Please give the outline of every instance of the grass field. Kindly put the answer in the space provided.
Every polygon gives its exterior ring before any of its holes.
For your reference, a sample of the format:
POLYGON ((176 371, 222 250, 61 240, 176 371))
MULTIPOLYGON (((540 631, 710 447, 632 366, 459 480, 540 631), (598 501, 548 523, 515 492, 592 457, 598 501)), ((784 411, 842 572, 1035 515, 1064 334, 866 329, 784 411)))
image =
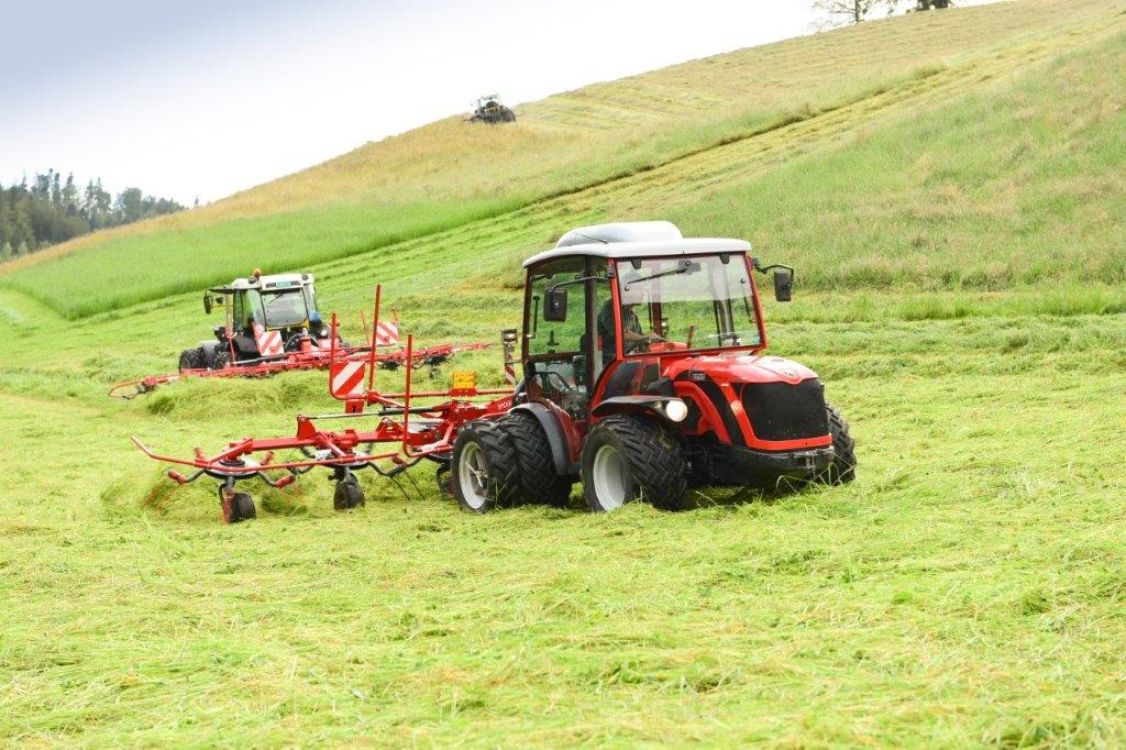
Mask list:
MULTIPOLYGON (((179 219, 85 241, 0 279, 0 415, 6 474, 0 494, 0 746, 212 745, 733 746, 1121 747, 1126 744, 1126 398, 1126 253, 1123 249, 1126 3, 1030 1, 892 20, 723 56, 551 98, 521 109, 519 129, 468 129, 450 121, 372 146, 179 219), (103 397, 111 382, 171 368, 178 350, 206 335, 198 287, 263 262, 310 264, 321 294, 353 324, 377 281, 423 341, 488 338, 518 321, 519 261, 574 225, 597 220, 668 217, 690 233, 749 237, 762 257, 799 266, 794 303, 766 303, 772 350, 817 369, 858 438, 859 480, 846 487, 776 496, 699 495, 693 511, 669 515, 640 504, 609 515, 528 507, 472 518, 438 496, 428 469, 400 487, 366 477, 367 507, 344 515, 331 511, 331 483, 313 474, 282 492, 252 488, 261 513, 254 523, 222 526, 211 486, 174 487, 126 441, 129 434, 174 454, 251 434, 290 434, 294 414, 334 410, 318 373, 254 382, 183 382, 127 403, 103 397), (507 167, 475 185, 477 143, 457 143, 451 132, 496 141, 507 167), (395 158, 415 166, 398 193, 416 212, 379 200, 395 158), (715 109, 715 120, 686 125, 696 105, 665 111, 684 89, 715 109), (184 280, 177 264, 194 254, 196 275, 184 280), (324 183, 347 187, 324 203, 324 183), (626 132, 661 134, 628 144, 626 132)), ((499 383, 497 353, 458 357, 499 383)))

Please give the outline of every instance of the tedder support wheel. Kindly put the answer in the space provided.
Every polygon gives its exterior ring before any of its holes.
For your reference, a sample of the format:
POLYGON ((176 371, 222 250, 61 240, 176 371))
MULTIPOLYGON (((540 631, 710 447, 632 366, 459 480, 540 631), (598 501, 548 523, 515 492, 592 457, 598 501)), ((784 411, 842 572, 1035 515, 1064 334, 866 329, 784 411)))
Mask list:
POLYGON ((828 418, 834 451, 834 459, 827 468, 820 476, 818 480, 831 485, 840 485, 854 481, 856 464, 855 449, 854 441, 850 434, 848 422, 843 418, 838 410, 827 403, 828 418))
POLYGON ((436 468, 435 478, 440 496, 444 499, 448 499, 453 497, 452 482, 449 463, 442 463, 436 468))
POLYGON ((230 361, 230 355, 229 351, 224 349, 216 351, 213 362, 210 369, 215 370, 221 370, 227 367, 230 361))
POLYGON ((355 476, 350 474, 346 477, 338 481, 334 493, 334 509, 338 511, 348 510, 365 505, 365 498, 363 490, 355 476))
POLYGON ((510 506, 516 500, 519 490, 516 478, 516 454, 507 434, 494 422, 477 420, 466 423, 459 432, 453 448, 451 467, 451 482, 454 495, 463 509, 476 513, 483 513, 500 506, 510 506))
POLYGON ((180 353, 178 368, 180 372, 187 370, 199 369, 203 367, 203 353, 201 348, 186 349, 180 353))
POLYGON ((572 480, 557 473, 548 437, 538 419, 528 412, 516 411, 508 414, 499 421, 500 428, 505 431, 516 453, 516 479, 518 491, 517 502, 546 504, 556 507, 565 507, 569 498, 572 480))
POLYGON ((679 510, 683 508, 687 485, 687 467, 682 446, 669 430, 654 418, 622 415, 613 415, 598 423, 589 433, 583 450, 582 473, 584 497, 590 510, 596 512, 611 511, 628 502, 644 499, 662 510, 679 510))
POLYGON ((219 495, 224 521, 231 524, 256 518, 256 509, 250 494, 241 492, 231 492, 227 494, 222 486, 219 486, 219 495))

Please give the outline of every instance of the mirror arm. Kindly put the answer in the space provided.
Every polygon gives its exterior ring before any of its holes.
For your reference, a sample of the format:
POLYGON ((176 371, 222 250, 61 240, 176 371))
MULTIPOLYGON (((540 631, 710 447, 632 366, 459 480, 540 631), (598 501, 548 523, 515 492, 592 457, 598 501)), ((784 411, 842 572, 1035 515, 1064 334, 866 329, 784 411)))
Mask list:
POLYGON ((757 258, 755 258, 753 267, 757 271, 764 274, 777 269, 783 269, 789 271, 792 277, 796 279, 796 274, 795 269, 791 266, 783 264, 773 264, 766 266, 761 265, 757 258))
POLYGON ((545 294, 550 294, 556 289, 562 287, 584 283, 591 280, 598 281, 607 281, 611 280, 605 276, 587 276, 571 280, 560 282, 549 287, 545 290, 545 294))

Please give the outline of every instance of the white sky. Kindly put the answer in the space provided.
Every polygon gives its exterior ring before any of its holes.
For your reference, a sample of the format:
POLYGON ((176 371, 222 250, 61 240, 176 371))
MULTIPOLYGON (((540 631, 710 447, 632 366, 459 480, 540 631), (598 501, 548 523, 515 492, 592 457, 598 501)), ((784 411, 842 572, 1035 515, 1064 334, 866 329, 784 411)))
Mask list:
POLYGON ((158 196, 206 202, 324 161, 368 142, 466 110, 475 96, 498 91, 510 105, 700 57, 808 33, 816 16, 807 0, 571 0, 566 3, 496 0, 478 4, 443 0, 417 0, 407 3, 378 0, 241 0, 166 4, 137 0, 104 0, 99 3, 53 3, 5 8, 11 0, 0 0, 0 16, 13 22, 0 53, 0 182, 6 185, 50 167, 84 180, 99 176, 112 193, 132 184, 158 196))

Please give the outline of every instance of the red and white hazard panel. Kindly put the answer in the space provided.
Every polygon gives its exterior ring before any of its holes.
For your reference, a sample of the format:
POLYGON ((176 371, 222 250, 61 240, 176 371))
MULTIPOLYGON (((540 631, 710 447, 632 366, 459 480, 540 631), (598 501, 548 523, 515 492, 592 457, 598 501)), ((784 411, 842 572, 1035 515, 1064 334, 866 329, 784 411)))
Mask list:
POLYGON ((253 326, 256 343, 259 353, 261 357, 268 357, 279 356, 284 353, 284 347, 280 331, 265 331, 261 325, 256 322, 253 326))
POLYGON ((346 361, 333 364, 330 371, 331 392, 334 397, 345 400, 363 397, 365 392, 364 383, 366 371, 365 363, 361 361, 346 361))
POLYGON ((397 321, 391 321, 387 322, 381 321, 377 324, 376 331, 376 346, 393 346, 398 344, 399 340, 399 329, 397 321))

